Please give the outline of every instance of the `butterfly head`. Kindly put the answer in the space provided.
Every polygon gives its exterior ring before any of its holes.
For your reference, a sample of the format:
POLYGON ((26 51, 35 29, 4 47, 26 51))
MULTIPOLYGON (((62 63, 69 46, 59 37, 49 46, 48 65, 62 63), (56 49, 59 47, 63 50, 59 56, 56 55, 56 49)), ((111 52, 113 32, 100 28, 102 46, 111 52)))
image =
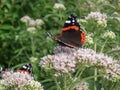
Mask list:
POLYGON ((78 22, 77 21, 77 16, 75 14, 71 14, 65 22, 64 26, 63 27, 62 31, 66 31, 71 29, 76 30, 80 30, 80 26, 78 22))
POLYGON ((74 13, 72 14, 71 14, 65 22, 65 23, 67 26, 70 25, 68 26, 73 25, 79 25, 79 23, 77 21, 77 17, 74 13))

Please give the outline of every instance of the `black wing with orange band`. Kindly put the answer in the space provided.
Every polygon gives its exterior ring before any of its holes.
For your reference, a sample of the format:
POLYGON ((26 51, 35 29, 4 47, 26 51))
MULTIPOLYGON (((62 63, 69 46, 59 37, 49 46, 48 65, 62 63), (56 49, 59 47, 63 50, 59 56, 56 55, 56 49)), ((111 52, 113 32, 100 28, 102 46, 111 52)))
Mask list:
POLYGON ((75 14, 71 14, 65 22, 64 26, 63 26, 61 34, 59 36, 55 36, 49 33, 48 34, 49 36, 58 41, 60 45, 71 47, 71 48, 82 47, 83 44, 85 43, 86 37, 85 33, 82 31, 81 30, 79 23, 77 21, 77 16, 75 14))

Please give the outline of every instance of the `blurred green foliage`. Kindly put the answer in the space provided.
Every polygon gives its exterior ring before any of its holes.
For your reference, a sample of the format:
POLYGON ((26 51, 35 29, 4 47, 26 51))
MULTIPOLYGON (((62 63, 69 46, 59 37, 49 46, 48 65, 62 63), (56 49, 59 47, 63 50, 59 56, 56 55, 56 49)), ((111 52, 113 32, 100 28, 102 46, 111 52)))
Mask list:
MULTIPOLYGON (((68 16, 72 13, 76 13, 79 19, 85 19, 86 16, 91 12, 98 11, 102 13, 106 13, 108 17, 107 20, 107 27, 102 27, 96 26, 96 22, 94 21, 88 21, 88 23, 82 23, 81 21, 81 26, 86 33, 87 34, 94 33, 93 39, 95 43, 91 45, 87 44, 83 47, 86 48, 90 48, 94 49, 98 52, 101 52, 102 44, 103 46, 105 42, 105 46, 103 48, 102 52, 109 55, 114 57, 116 59, 120 60, 120 51, 112 51, 112 47, 113 48, 117 46, 120 46, 120 21, 114 18, 117 17, 120 19, 120 1, 114 0, 106 0, 105 2, 102 0, 35 0, 1 0, 0 3, 0 65, 4 67, 10 68, 12 67, 17 68, 25 63, 29 63, 29 62, 33 63, 33 71, 34 75, 38 80, 43 79, 49 77, 49 75, 44 72, 38 65, 41 57, 42 57, 48 54, 52 54, 54 48, 56 44, 53 40, 46 36, 45 32, 47 31, 52 33, 53 34, 59 34, 64 23, 68 16), (19 20, 24 16, 26 16, 26 15, 31 17, 33 19, 41 18, 44 22, 44 24, 39 28, 37 28, 37 33, 33 34, 30 34, 27 30, 27 26, 19 20), (108 40, 106 44, 105 41, 106 39, 101 38, 101 35, 107 31, 105 30, 110 30, 114 32, 116 36, 117 37, 113 40, 108 40), (66 10, 59 9, 55 9, 54 6, 55 3, 61 3, 65 6, 66 10), (30 62, 30 57, 35 57, 39 59, 35 62, 30 62), (38 75, 39 73, 40 77, 38 75)), ((47 86, 50 86, 55 83, 50 83, 52 84, 47 86)))

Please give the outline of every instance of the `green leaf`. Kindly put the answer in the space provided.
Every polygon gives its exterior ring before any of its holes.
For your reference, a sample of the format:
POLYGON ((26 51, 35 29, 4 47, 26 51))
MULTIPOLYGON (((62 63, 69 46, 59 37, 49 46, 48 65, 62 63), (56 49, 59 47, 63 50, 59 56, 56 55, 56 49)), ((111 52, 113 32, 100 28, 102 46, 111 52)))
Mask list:
POLYGON ((15 28, 11 25, 5 24, 6 25, 1 25, 0 28, 2 30, 13 30, 15 28))

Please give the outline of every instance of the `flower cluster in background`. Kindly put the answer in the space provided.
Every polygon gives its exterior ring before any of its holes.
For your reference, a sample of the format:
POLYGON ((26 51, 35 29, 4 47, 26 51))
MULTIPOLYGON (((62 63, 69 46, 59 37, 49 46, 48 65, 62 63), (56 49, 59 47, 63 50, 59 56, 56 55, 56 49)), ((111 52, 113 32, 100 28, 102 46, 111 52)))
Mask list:
POLYGON ((37 61, 37 58, 32 56, 32 57, 29 58, 30 62, 32 62, 33 63, 37 61))
POLYGON ((41 19, 38 19, 34 20, 28 16, 24 16, 20 19, 21 21, 21 22, 25 23, 27 26, 27 31, 34 34, 35 32, 36 34, 36 27, 39 27, 43 25, 44 23, 45 22, 41 19))
POLYGON ((44 90, 42 84, 41 86, 40 82, 32 80, 33 81, 30 81, 25 85, 24 90, 44 90))
POLYGON ((88 14, 89 15, 84 18, 87 20, 92 20, 92 19, 97 21, 97 23, 99 26, 106 27, 107 25, 107 15, 105 14, 103 14, 99 12, 90 12, 92 13, 88 14))
POLYGON ((31 27, 40 26, 44 24, 44 23, 42 19, 38 19, 34 20, 28 16, 23 16, 20 20, 26 24, 31 27))
POLYGON ((94 44, 94 42, 92 37, 89 33, 86 38, 86 43, 89 44, 94 44))
POLYGON ((89 84, 86 82, 81 82, 80 85, 79 83, 75 89, 76 90, 89 90, 89 84))
POLYGON ((114 81, 112 82, 117 82, 115 81, 120 80, 120 64, 116 61, 114 62, 110 65, 109 66, 106 70, 105 77, 106 78, 109 80, 114 81))
POLYGON ((65 6, 61 3, 55 3, 54 6, 55 9, 61 9, 66 10, 65 6))
POLYGON ((93 19, 97 20, 98 21, 106 21, 107 17, 107 15, 105 14, 103 14, 99 12, 90 12, 92 13, 88 14, 89 15, 85 17, 86 20, 93 19))
POLYGON ((112 48, 112 50, 120 50, 120 46, 115 46, 117 47, 112 48))
POLYGON ((102 37, 105 38, 115 39, 116 36, 114 32, 107 30, 103 35, 102 37))

